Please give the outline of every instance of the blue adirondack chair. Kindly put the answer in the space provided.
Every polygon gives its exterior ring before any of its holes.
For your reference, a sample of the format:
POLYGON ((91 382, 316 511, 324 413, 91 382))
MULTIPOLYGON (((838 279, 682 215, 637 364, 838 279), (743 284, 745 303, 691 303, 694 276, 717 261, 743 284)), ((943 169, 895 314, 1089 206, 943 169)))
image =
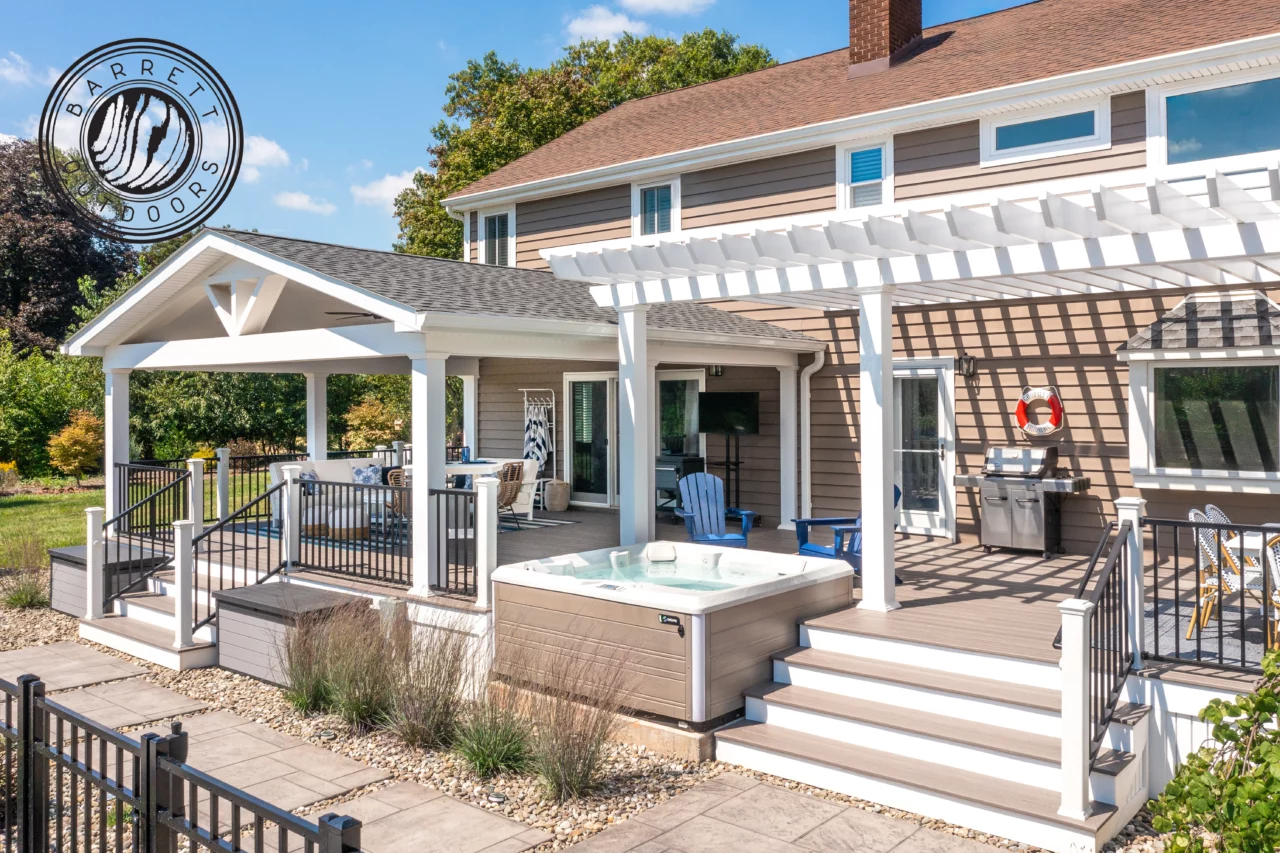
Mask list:
MULTIPOLYGON (((862 550, 861 515, 854 517, 839 517, 794 519, 799 545, 799 554, 803 555, 844 560, 860 573, 862 550), (833 545, 828 546, 819 545, 808 541, 811 527, 830 527, 834 535, 833 545)), ((894 509, 898 506, 901 496, 901 489, 895 483, 894 488, 894 509)))
POLYGON ((724 547, 747 548, 747 537, 757 513, 745 510, 735 511, 742 519, 742 533, 727 533, 725 521, 727 512, 724 497, 724 483, 720 478, 704 471, 683 477, 679 482, 682 505, 676 512, 684 518, 690 539, 694 543, 719 545, 724 547))

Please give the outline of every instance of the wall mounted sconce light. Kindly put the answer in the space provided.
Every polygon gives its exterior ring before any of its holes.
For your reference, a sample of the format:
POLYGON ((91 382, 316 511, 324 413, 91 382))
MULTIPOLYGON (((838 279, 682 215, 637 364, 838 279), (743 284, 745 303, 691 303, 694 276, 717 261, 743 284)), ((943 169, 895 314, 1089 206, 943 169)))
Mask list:
POLYGON ((972 378, 976 373, 976 357, 966 353, 959 356, 959 371, 964 378, 972 378))
POLYGON ((708 372, 709 376, 715 377, 719 377, 723 375, 723 365, 709 365, 708 372))

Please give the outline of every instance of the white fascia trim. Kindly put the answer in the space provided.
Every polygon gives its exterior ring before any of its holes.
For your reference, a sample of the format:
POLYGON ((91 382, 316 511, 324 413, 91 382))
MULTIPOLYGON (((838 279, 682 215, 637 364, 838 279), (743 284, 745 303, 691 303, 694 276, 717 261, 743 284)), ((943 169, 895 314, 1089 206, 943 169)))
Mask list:
POLYGON ((1243 473, 1211 472, 1171 473, 1149 473, 1135 470, 1132 475, 1135 488, 1181 491, 1267 495, 1280 495, 1280 481, 1275 474, 1252 476, 1247 476, 1243 473))
POLYGON ((769 156, 836 143, 849 136, 901 132, 907 129, 973 119, 983 112, 996 113, 1027 106, 1029 99, 1044 102, 1076 98, 1093 89, 1109 92, 1131 91, 1157 84, 1162 77, 1183 74, 1203 74, 1205 67, 1226 64, 1273 64, 1280 49, 1280 33, 1169 54, 921 103, 700 147, 452 198, 445 208, 491 204, 558 195, 599 186, 641 180, 664 173, 705 168, 725 160, 769 156))
POLYGON ((663 239, 681 231, 681 204, 682 192, 680 174, 674 174, 631 184, 631 236, 636 239, 663 239), (671 227, 668 231, 645 236, 642 232, 642 192, 646 189, 670 184, 671 194, 671 227))
POLYGON ((1233 363, 1250 360, 1280 358, 1280 345, 1267 347, 1249 347, 1206 349, 1190 349, 1145 351, 1139 350, 1133 351, 1123 350, 1118 353, 1119 360, 1125 362, 1174 362, 1229 361, 1233 363))
POLYGON ((980 167, 999 166, 1061 156, 1109 149, 1112 145, 1111 110, 1110 95, 1013 113, 982 117, 980 121, 980 167), (1092 135, 1020 147, 1001 151, 996 148, 997 130, 1002 127, 1080 113, 1089 111, 1094 113, 1094 131, 1092 135))

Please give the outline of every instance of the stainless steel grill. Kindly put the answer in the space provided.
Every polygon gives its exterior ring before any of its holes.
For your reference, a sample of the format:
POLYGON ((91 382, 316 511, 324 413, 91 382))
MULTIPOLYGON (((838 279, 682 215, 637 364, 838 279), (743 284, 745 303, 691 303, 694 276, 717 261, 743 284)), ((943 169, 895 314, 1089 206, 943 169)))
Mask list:
POLYGON ((999 547, 1042 552, 1045 558, 1061 551, 1061 505, 1065 496, 1086 491, 1090 485, 1088 478, 1064 476, 1058 468, 1058 448, 1050 446, 1034 448, 992 447, 987 449, 982 475, 956 475, 955 483, 958 487, 979 489, 980 507, 981 543, 987 551, 999 547))

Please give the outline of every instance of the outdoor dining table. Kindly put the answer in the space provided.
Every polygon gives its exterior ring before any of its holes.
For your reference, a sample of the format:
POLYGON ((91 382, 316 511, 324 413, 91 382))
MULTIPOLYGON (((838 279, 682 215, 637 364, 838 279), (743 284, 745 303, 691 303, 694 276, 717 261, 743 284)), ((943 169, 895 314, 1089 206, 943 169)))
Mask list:
MULTIPOLYGON (((463 475, 482 476, 497 474, 508 462, 524 462, 520 459, 495 458, 475 460, 468 462, 447 462, 445 466, 445 473, 448 478, 463 475)), ((412 477, 413 465, 405 465, 404 469, 407 476, 412 477)))

